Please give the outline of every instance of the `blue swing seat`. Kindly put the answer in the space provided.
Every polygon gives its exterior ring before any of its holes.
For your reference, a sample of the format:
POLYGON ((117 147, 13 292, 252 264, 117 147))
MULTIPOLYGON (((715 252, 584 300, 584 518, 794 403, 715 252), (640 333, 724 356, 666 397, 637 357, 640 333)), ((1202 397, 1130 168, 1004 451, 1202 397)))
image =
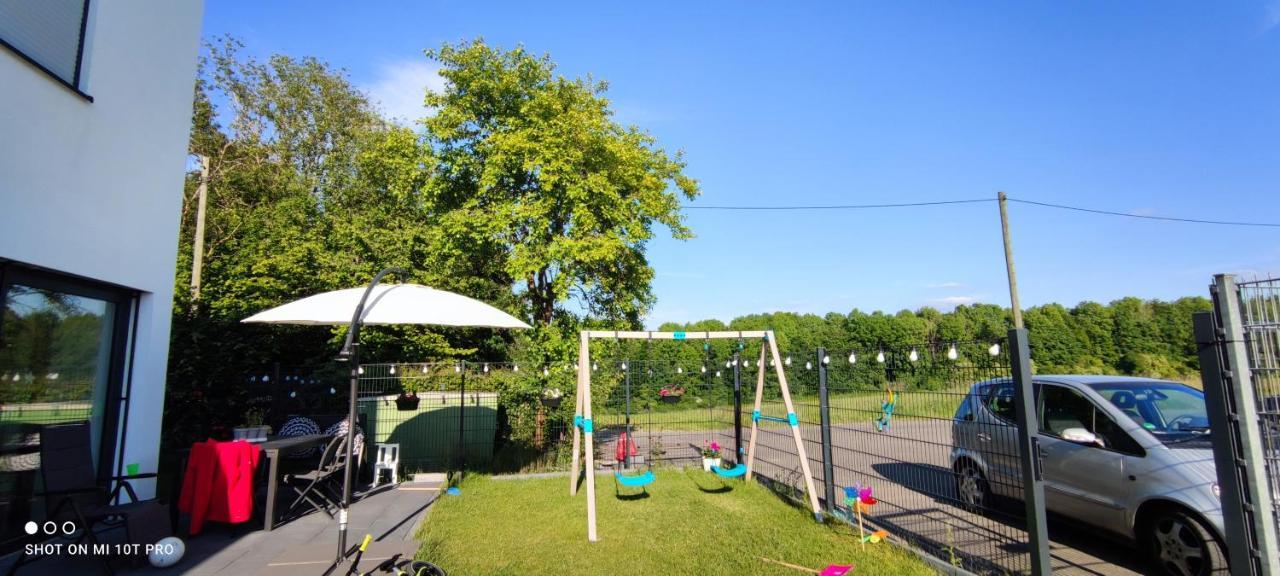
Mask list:
POLYGON ((649 485, 654 481, 655 477, 652 471, 646 471, 645 473, 632 476, 625 475, 621 472, 615 472, 615 478, 620 485, 631 487, 643 487, 649 485))
POLYGON ((741 477, 745 475, 747 468, 744 464, 739 463, 733 468, 727 469, 717 466, 713 468, 714 472, 721 477, 732 478, 741 477))

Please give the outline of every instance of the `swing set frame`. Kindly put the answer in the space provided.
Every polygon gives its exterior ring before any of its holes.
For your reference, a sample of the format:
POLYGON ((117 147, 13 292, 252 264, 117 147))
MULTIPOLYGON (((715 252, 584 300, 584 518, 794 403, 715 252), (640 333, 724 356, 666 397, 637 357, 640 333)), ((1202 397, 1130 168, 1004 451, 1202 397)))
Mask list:
POLYGON ((822 514, 811 470, 799 426, 799 421, 790 395, 783 362, 778 350, 773 331, 715 331, 681 332, 623 331, 584 330, 580 332, 578 364, 578 376, 573 435, 572 473, 570 477, 570 496, 577 495, 580 475, 583 471, 581 465, 585 463, 588 541, 598 542, 597 524, 594 449, 591 394, 590 339, 634 339, 661 340, 762 339, 758 364, 757 378, 750 439, 747 455, 745 478, 749 481, 753 476, 759 424, 761 420, 785 423, 790 426, 804 478, 809 502, 816 520, 822 521, 822 514), (766 369, 769 364, 775 373, 787 413, 786 419, 761 415, 766 369), (766 363, 767 354, 773 362, 766 363))

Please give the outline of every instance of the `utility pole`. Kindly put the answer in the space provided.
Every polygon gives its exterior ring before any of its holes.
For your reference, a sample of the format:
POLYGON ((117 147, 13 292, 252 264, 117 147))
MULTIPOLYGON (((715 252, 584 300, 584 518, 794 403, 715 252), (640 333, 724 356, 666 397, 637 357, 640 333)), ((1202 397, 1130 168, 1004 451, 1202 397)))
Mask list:
POLYGON ((202 154, 199 157, 201 164, 200 179, 197 192, 197 206, 196 225, 193 244, 193 261, 191 283, 192 306, 194 307, 200 296, 202 266, 203 262, 206 211, 208 184, 210 177, 210 157, 202 154))
POLYGON ((1015 330, 1024 328, 1020 305, 1010 232, 1007 208, 1007 196, 1002 190, 998 195, 998 200, 1003 238, 1004 251, 1007 269, 1007 275, 1011 300, 1013 321, 1015 330))

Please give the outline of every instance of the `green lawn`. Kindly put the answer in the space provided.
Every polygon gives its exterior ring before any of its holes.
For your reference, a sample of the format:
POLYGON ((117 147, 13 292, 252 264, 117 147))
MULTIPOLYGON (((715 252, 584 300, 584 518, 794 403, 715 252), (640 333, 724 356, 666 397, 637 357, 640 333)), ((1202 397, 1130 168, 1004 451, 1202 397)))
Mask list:
POLYGON ((520 480, 505 480, 475 475, 462 482, 460 496, 442 495, 431 509, 418 536, 422 544, 419 556, 442 566, 453 576, 518 574, 617 575, 734 575, 749 574, 798 576, 805 573, 761 562, 764 557, 819 569, 830 563, 855 564, 855 574, 933 575, 933 571, 910 553, 886 543, 868 545, 862 552, 847 525, 815 523, 810 512, 787 503, 759 484, 724 480, 697 469, 661 469, 646 499, 620 500, 611 477, 598 476, 599 542, 586 541, 585 486, 576 497, 569 496, 567 477, 520 480))

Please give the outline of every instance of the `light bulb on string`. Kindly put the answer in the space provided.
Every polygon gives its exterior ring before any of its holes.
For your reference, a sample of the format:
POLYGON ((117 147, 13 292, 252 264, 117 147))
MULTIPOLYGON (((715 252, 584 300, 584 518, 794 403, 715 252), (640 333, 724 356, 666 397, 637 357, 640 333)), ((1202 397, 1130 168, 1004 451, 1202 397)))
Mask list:
POLYGON ((784 361, 785 366, 791 366, 792 364, 792 360, 790 356, 787 356, 784 361))
POLYGON ((396 370, 395 366, 391 366, 389 372, 392 376, 393 375, 396 373, 396 370))
POLYGON ((543 376, 545 377, 549 375, 549 371, 547 367, 544 366, 543 370, 542 371, 543 376))
POLYGON ((513 362, 513 372, 519 372, 519 368, 518 364, 514 364, 513 362))
POLYGON ((336 393, 336 389, 332 387, 329 389, 331 395, 335 395, 336 393))
POLYGON ((296 391, 291 391, 290 393, 290 397, 292 398, 296 398, 297 394, 296 391))
POLYGON ((998 356, 1000 353, 1000 347, 999 343, 994 343, 988 348, 988 353, 992 356, 998 356))
POLYGON ((769 366, 772 367, 776 364, 775 363, 773 359, 771 357, 768 361, 769 366))
POLYGON ((885 355, 883 351, 882 350, 877 352, 876 361, 879 363, 884 363, 885 361, 885 355))
POLYGON ((707 372, 707 368, 705 364, 703 366, 702 364, 701 371, 702 373, 706 373, 707 372))
POLYGON ((956 347, 954 343, 949 347, 947 354, 947 358, 951 360, 956 360, 958 357, 958 352, 956 347))
POLYGON ((592 364, 592 371, 597 371, 598 369, 598 363, 594 362, 592 364))
POLYGON ((810 362, 806 362, 805 367, 806 370, 811 370, 812 368, 812 363, 810 362))
POLYGON ((851 352, 848 357, 848 362, 851 364, 855 364, 857 360, 856 353, 852 352, 851 352))
POLYGON ((682 367, 677 367, 677 371, 676 369, 677 374, 683 374, 683 370, 682 367))
POLYGON ((428 367, 425 365, 424 365, 421 370, 423 374, 427 374, 428 372, 428 367))
POLYGON ((622 362, 620 365, 621 369, 625 371, 626 370, 628 369, 628 365, 626 362, 622 362))
POLYGON ((456 364, 455 365, 455 373, 460 373, 461 371, 461 365, 462 364, 458 363, 456 364))
POLYGON ((913 347, 910 352, 908 357, 909 361, 914 362, 918 360, 919 356, 916 348, 913 347))
POLYGON ((483 372, 488 373, 490 369, 488 363, 485 363, 483 366, 483 372))
POLYGON ((822 359, 822 363, 825 365, 829 365, 830 361, 830 359, 829 355, 825 355, 822 359))
MULTIPOLYGON (((364 374, 364 370, 363 366, 359 366, 357 371, 359 375, 363 375, 364 374)), ((264 381, 267 381, 267 377, 264 376, 264 381)))
POLYGON ((721 377, 721 373, 718 369, 715 373, 716 378, 721 377))

